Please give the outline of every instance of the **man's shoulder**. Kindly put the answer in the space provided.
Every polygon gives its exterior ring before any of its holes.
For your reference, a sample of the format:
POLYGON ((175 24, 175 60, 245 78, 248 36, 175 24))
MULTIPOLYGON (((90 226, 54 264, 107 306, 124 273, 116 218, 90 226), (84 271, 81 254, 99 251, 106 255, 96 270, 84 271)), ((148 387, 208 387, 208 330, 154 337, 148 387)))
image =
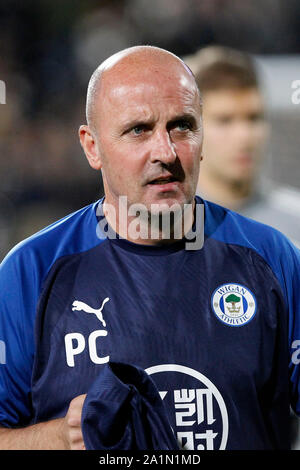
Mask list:
POLYGON ((99 202, 98 201, 71 213, 39 231, 17 244, 5 257, 0 266, 0 272, 16 266, 20 269, 21 266, 29 267, 38 266, 39 270, 46 270, 60 257, 85 251, 95 246, 99 241, 96 231, 97 225, 96 209, 99 202))
POLYGON ((268 190, 261 191, 253 196, 249 202, 242 207, 240 211, 242 215, 260 221, 277 229, 288 237, 295 244, 300 248, 300 237, 299 233, 300 219, 300 191, 296 188, 284 186, 273 187, 269 186, 268 190))
POLYGON ((257 234, 257 233, 264 234, 268 236, 284 236, 281 232, 268 224, 262 222, 249 217, 211 201, 207 200, 203 200, 205 210, 207 226, 210 235, 219 235, 222 233, 227 235, 231 234, 231 238, 237 238, 245 232, 257 234), (238 229, 237 231, 233 231, 233 228, 238 229))
POLYGON ((216 204, 208 201, 204 201, 205 207, 205 235, 228 245, 238 245, 254 252, 267 264, 276 277, 285 293, 293 285, 295 285, 296 280, 300 282, 300 250, 282 233, 278 230, 266 224, 250 219, 231 210, 216 204))
POLYGON ((205 223, 205 231, 206 235, 228 244, 239 245, 250 248, 260 254, 265 260, 270 261, 276 256, 283 256, 288 253, 294 253, 297 259, 299 256, 299 250, 286 235, 277 229, 269 225, 247 217, 229 209, 209 201, 204 201, 206 218, 205 223))

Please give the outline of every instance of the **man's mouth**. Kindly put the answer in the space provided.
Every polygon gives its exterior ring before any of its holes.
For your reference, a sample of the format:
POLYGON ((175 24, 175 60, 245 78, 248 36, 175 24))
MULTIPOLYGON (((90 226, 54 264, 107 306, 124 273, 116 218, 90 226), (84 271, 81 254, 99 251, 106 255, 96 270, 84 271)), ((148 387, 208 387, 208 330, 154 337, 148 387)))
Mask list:
POLYGON ((153 184, 161 185, 171 183, 179 180, 173 176, 162 176, 164 177, 159 177, 152 180, 147 184, 155 185, 153 184))

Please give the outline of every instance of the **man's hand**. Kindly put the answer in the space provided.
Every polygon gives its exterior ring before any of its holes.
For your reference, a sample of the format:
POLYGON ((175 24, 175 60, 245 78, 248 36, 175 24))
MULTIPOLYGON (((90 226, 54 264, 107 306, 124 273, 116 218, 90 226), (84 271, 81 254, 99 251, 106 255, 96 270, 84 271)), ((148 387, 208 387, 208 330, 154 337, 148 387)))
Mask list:
POLYGON ((67 414, 64 418, 59 418, 44 422, 39 423, 22 428, 15 429, 0 427, 0 450, 85 450, 81 426, 81 417, 83 404, 86 395, 79 395, 73 399, 70 403, 67 414))
POLYGON ((85 394, 75 397, 70 403, 69 408, 64 420, 62 428, 63 436, 66 446, 70 450, 85 450, 82 432, 81 427, 81 417, 83 404, 86 396, 85 394))

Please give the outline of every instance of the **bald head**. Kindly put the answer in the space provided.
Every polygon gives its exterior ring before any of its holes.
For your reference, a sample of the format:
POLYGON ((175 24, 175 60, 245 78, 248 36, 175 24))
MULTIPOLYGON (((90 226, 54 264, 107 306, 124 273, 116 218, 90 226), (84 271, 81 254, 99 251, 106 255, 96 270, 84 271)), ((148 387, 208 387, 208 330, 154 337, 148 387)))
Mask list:
POLYGON ((179 70, 181 74, 186 75, 196 89, 200 100, 200 94, 192 72, 186 64, 178 57, 172 53, 163 49, 152 46, 135 46, 123 50, 113 55, 100 64, 94 72, 91 77, 88 85, 86 107, 86 117, 88 125, 92 131, 96 132, 96 121, 97 115, 100 111, 98 102, 101 88, 108 84, 110 87, 116 85, 121 84, 124 78, 129 80, 137 74, 143 72, 147 77, 150 74, 158 74, 164 70, 168 70, 169 74, 179 70))
POLYGON ((142 204, 150 211, 153 204, 170 207, 176 202, 182 209, 185 204, 193 202, 198 178, 203 137, 202 126, 202 113, 200 95, 193 75, 184 62, 171 53, 158 48, 147 46, 139 46, 122 51, 112 56, 99 66, 92 76, 88 87, 87 114, 88 125, 82 125, 79 129, 80 142, 91 167, 101 171, 106 203, 117 209, 120 203, 120 197, 126 195, 128 208, 134 203, 142 204))

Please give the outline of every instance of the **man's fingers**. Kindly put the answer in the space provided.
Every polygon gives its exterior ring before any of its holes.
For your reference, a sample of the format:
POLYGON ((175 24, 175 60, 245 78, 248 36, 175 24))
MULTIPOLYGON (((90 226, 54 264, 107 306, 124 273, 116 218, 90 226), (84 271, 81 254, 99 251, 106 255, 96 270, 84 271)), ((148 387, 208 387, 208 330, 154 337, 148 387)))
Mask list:
POLYGON ((86 394, 84 394, 74 398, 70 403, 70 404, 67 416, 67 421, 69 426, 80 426, 81 422, 81 416, 83 404, 86 396, 86 394))
POLYGON ((86 395, 85 393, 74 398, 70 403, 70 408, 74 409, 75 410, 79 410, 81 411, 86 395))
POLYGON ((68 411, 65 417, 65 433, 67 441, 71 450, 85 450, 82 432, 81 427, 81 419, 82 409, 86 394, 84 394, 74 398, 70 403, 68 411))
POLYGON ((79 443, 83 443, 83 436, 81 430, 78 428, 72 428, 71 430, 70 428, 69 436, 71 444, 75 445, 79 443))

